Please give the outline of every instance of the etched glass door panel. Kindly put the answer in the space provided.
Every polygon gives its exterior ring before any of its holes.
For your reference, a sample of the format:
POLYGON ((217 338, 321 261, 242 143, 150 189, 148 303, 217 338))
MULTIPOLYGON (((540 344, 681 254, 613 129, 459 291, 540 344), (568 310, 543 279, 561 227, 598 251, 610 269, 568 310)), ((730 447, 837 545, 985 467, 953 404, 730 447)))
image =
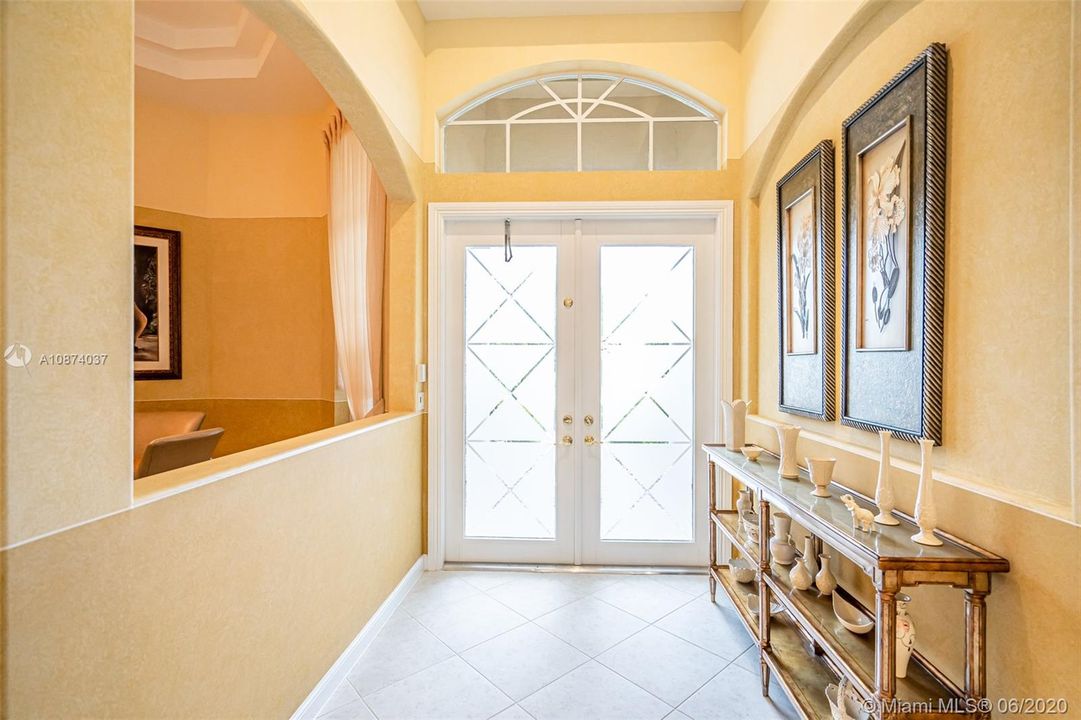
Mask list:
POLYGON ((600 541, 692 542, 694 538, 695 484, 694 480, 695 374, 695 268, 693 246, 601 246, 600 251, 600 408, 599 416, 600 464, 600 541))
POLYGON ((464 537, 554 539, 557 506, 556 367, 557 248, 553 246, 514 247, 512 262, 505 262, 503 247, 482 246, 465 249, 464 356, 464 537))

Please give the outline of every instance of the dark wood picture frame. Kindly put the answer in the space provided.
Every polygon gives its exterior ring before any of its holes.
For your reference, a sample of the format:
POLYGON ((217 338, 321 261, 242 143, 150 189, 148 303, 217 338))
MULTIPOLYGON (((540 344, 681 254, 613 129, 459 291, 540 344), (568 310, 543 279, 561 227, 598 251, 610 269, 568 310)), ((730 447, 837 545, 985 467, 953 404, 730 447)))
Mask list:
POLYGON ((834 296, 835 292, 834 145, 829 139, 822 141, 796 164, 777 184, 778 360, 778 403, 780 411, 828 421, 835 419, 835 379, 834 296), (809 197, 811 201, 813 258, 810 276, 811 287, 803 289, 814 299, 813 317, 804 317, 813 330, 811 351, 794 352, 792 343, 793 263, 791 250, 793 238, 791 218, 793 209, 809 197))
MULTIPOLYGON (((841 423, 869 431, 888 430, 900 439, 912 442, 924 438, 941 445, 945 282, 947 70, 948 55, 945 45, 938 43, 930 45, 842 124, 842 294, 841 423), (908 194, 903 220, 905 233, 904 265, 889 283, 890 297, 898 282, 906 282, 903 307, 893 308, 905 312, 904 343, 897 347, 867 348, 860 339, 865 298, 862 277, 865 258, 862 240, 867 209, 861 186, 863 154, 903 127, 908 145, 897 165, 907 162, 907 172, 900 174, 899 188, 908 194)), ((874 288, 875 298, 885 297, 874 288)))
MULTIPOLYGON (((137 247, 155 247, 159 258, 164 251, 168 268, 164 275, 155 270, 154 280, 157 284, 153 289, 158 304, 155 309, 141 308, 139 300, 146 296, 139 284, 147 282, 138 277, 139 262, 136 257, 133 281, 133 302, 137 311, 148 309, 161 313, 163 304, 168 309, 165 318, 168 327, 165 335, 169 346, 163 354, 167 356, 167 361, 160 355, 156 361, 138 358, 140 352, 138 332, 140 323, 137 312, 133 338, 134 356, 134 380, 153 380, 182 379, 181 356, 181 304, 180 231, 137 225, 134 225, 133 244, 137 247), (160 300, 160 285, 165 282, 168 296, 167 303, 160 300), (164 250, 159 244, 139 243, 140 237, 152 240, 164 240, 164 250)), ((161 346, 159 333, 156 349, 160 353, 161 346)), ((144 312, 146 319, 151 318, 144 312)))

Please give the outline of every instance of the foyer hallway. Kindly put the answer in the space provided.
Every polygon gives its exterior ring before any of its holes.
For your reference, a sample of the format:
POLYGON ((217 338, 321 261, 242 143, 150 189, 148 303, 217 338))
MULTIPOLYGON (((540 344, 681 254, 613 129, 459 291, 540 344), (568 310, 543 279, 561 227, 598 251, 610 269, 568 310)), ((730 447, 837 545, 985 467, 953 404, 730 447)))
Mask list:
POLYGON ((522 719, 551 720, 770 719, 798 717, 776 684, 767 699, 758 693, 758 655, 725 596, 712 605, 705 575, 630 575, 554 572, 448 571, 426 573, 321 710, 319 720, 409 720, 522 719))

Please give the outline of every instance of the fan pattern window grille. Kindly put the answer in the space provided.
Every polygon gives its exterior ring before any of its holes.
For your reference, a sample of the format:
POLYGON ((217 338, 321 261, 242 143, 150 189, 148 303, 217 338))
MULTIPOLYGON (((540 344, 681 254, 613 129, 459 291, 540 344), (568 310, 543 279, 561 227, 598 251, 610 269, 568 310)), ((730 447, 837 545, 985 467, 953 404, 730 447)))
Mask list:
POLYGON ((442 126, 443 172, 500 172, 636 170, 717 170, 720 166, 720 117, 696 103, 651 83, 622 76, 595 74, 555 75, 518 83, 477 99, 449 117, 442 126))

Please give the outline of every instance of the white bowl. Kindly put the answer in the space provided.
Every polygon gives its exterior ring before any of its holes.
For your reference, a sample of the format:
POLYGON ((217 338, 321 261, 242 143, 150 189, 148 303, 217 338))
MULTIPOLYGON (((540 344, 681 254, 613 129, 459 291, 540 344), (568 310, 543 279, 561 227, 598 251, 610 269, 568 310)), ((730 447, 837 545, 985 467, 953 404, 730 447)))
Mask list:
MULTIPOLYGON (((759 601, 757 595, 748 595, 748 608, 751 615, 758 618, 759 610, 759 601)), ((778 601, 772 599, 770 606, 770 615, 777 615, 783 612, 784 606, 778 601)))
POLYGON ((874 621, 868 617, 858 608, 843 598, 840 592, 833 592, 832 598, 833 611, 840 623, 848 630, 856 634, 866 634, 874 629, 874 621))
POLYGON ((741 448, 741 452, 745 457, 747 459, 753 462, 757 461, 763 449, 753 445, 746 445, 741 448))
POLYGON ((755 580, 756 576, 756 568, 747 560, 743 558, 735 558, 729 561, 730 572, 736 581, 742 583, 749 583, 755 580))

